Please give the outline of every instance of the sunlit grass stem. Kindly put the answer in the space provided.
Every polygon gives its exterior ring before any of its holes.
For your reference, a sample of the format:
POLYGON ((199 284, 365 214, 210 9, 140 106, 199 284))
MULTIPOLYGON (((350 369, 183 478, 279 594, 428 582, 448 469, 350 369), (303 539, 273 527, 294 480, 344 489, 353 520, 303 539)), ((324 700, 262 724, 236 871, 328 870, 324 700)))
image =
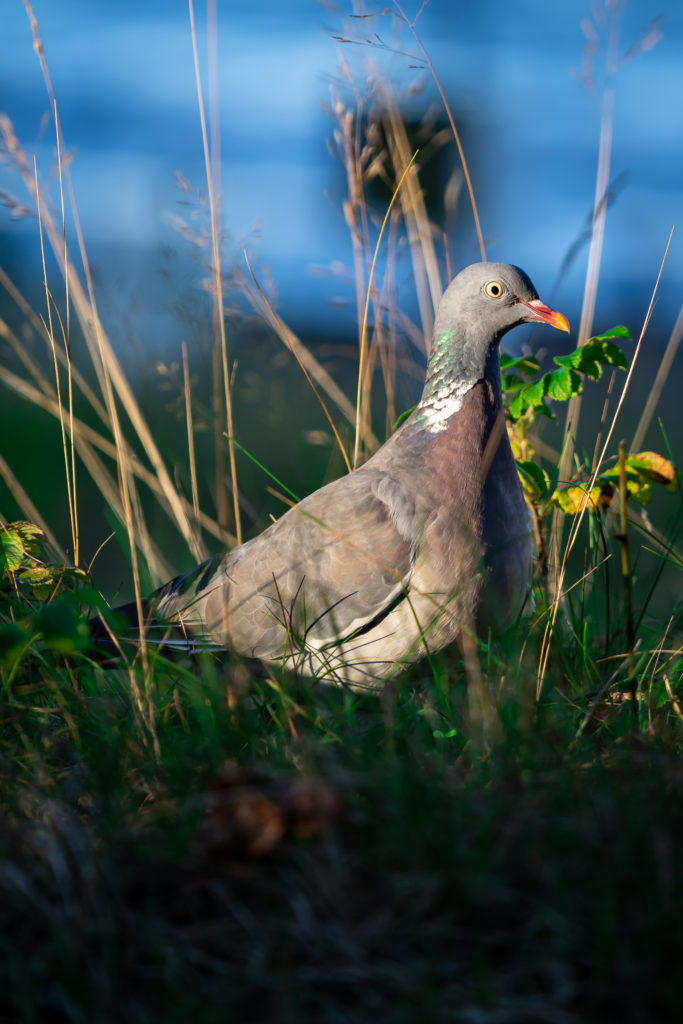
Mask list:
POLYGON ((234 444, 231 439, 235 436, 233 416, 233 409, 227 351, 220 250, 218 238, 218 227, 214 189, 214 174, 209 149, 197 45, 193 0, 188 0, 197 93, 205 162, 210 218, 212 246, 212 267, 214 282, 213 296, 216 307, 216 320, 218 329, 228 433, 228 444, 235 530, 238 544, 242 543, 242 530, 234 444))
POLYGON ((417 150, 405 168, 396 186, 382 223, 374 251, 369 273, 365 305, 363 316, 360 344, 356 410, 356 424, 353 459, 353 467, 356 468, 358 463, 361 429, 361 405, 362 387, 367 344, 367 326, 368 312, 372 290, 374 272, 378 254, 385 228, 390 216, 391 210, 403 183, 418 154, 417 150))

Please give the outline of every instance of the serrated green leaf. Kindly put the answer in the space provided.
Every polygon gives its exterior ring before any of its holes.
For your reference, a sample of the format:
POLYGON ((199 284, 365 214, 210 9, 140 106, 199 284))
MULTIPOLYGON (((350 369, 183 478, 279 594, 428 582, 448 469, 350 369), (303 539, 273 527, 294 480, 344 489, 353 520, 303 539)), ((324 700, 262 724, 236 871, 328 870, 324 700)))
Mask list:
POLYGON ((524 391, 524 395, 527 405, 531 405, 535 408, 539 408, 544 405, 543 399, 547 393, 548 385, 548 375, 546 374, 537 381, 528 385, 524 391))
POLYGON ((18 578, 23 581, 33 586, 54 584, 57 578, 54 566, 31 566, 21 569, 18 573, 18 578))
MULTIPOLYGON (((627 327, 623 326, 616 326, 595 337, 599 340, 615 337, 623 338, 631 341, 631 336, 627 327)), ((590 340, 594 340, 592 337, 590 340)))
POLYGON ((597 361, 591 360, 587 360, 581 365, 579 373, 580 372, 596 381, 600 379, 602 375, 602 365, 597 361))
POLYGON ((509 404, 508 409, 513 420, 519 419, 523 412, 524 408, 523 395, 523 391, 519 391, 509 404))
POLYGON ((21 566, 23 562, 25 554, 25 546, 16 530, 11 525, 0 529, 0 566, 4 572, 16 572, 21 566))
POLYGON ((530 496, 540 498, 544 496, 549 491, 550 485, 548 475, 537 463, 532 460, 518 460, 516 464, 518 472, 523 488, 530 496))
POLYGON ((567 401, 575 395, 580 394, 583 386, 580 374, 575 370, 569 367, 564 366, 559 369, 547 375, 548 379, 547 392, 549 397, 557 401, 567 401))
POLYGON ((44 534, 41 528, 34 524, 28 521, 18 521, 10 524, 10 528, 14 530, 23 542, 26 553, 34 557, 38 556, 43 545, 44 541, 44 534))
POLYGON ((605 365, 614 366, 622 369, 626 369, 628 365, 627 359, 621 349, 616 345, 603 337, 590 338, 580 350, 582 353, 585 361, 593 360, 605 365))
POLYGON ((562 356, 554 356, 553 359, 556 364, 562 367, 572 368, 578 366, 581 360, 581 349, 577 349, 572 352, 562 356))
POLYGON ((626 369, 627 365, 627 360, 620 348, 604 338, 595 337, 588 340, 584 345, 565 355, 554 357, 554 362, 561 367, 572 368, 585 375, 599 381, 602 374, 601 364, 626 369))

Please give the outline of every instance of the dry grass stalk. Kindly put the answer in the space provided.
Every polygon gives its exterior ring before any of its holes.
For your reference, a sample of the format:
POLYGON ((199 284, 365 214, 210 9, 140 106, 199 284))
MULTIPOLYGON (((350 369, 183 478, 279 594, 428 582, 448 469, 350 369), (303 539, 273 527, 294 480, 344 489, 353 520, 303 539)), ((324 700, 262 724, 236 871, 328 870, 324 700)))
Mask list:
MULTIPOLYGON (((599 145, 592 227, 578 338, 578 345, 582 346, 590 338, 594 319, 607 209, 605 198, 608 192, 611 157, 615 89, 614 82, 618 65, 619 19, 618 5, 614 5, 609 16, 609 27, 605 62, 606 84, 602 99, 599 145)), ((558 469, 558 484, 568 481, 572 466, 582 398, 580 394, 570 399, 567 409, 565 423, 565 445, 558 469)), ((558 508, 553 515, 549 548, 549 561, 555 592, 560 586, 558 573, 559 551, 563 520, 562 515, 558 508)))
POLYGON ((629 678, 634 706, 637 699, 637 684, 635 676, 634 647, 635 636, 633 618, 631 565, 628 538, 628 525, 627 502, 628 496, 626 470, 626 447, 623 441, 619 445, 619 512, 620 532, 616 536, 620 545, 622 574, 624 589, 624 600, 626 620, 626 632, 629 678))
POLYGON ((67 466, 67 482, 70 475, 70 489, 73 495, 73 512, 72 527, 74 551, 74 564, 78 566, 79 558, 79 535, 76 466, 73 426, 73 383, 71 357, 70 311, 68 258, 62 163, 61 136, 57 106, 55 101, 54 110, 58 164, 58 173, 60 188, 60 203, 62 222, 64 261, 66 270, 65 277, 65 307, 64 352, 67 369, 67 376, 70 446, 70 473, 67 466))
POLYGON ((232 486, 235 531, 238 543, 242 543, 242 533, 235 456, 233 410, 229 379, 229 372, 225 326, 220 250, 218 239, 218 228, 214 192, 214 177, 209 149, 198 55, 193 0, 188 0, 196 83, 206 171, 212 242, 214 286, 213 295, 215 306, 214 322, 218 328, 218 338, 213 342, 220 347, 222 374, 227 422, 229 461, 232 486))
MULTIPOLYGON (((422 330, 427 350, 430 346, 435 313, 443 291, 438 263, 433 238, 433 232, 425 204, 417 167, 413 167, 407 176, 400 200, 410 250, 422 330)), ((410 145, 404 122, 392 93, 386 86, 382 92, 382 101, 386 114, 382 122, 394 171, 397 178, 410 159, 410 145)))
POLYGON ((667 673, 663 673, 662 676, 665 685, 666 691, 672 706, 672 708, 681 722, 683 722, 683 710, 673 691, 669 677, 667 673))
MULTIPOLYGON (((337 94, 333 91, 332 100, 333 111, 338 121, 339 129, 335 134, 335 140, 339 146, 342 162, 346 172, 348 199, 343 202, 343 214, 351 236, 356 302, 357 335, 360 343, 365 292, 365 260, 370 248, 367 210, 363 185, 362 156, 359 136, 362 108, 360 98, 357 97, 357 110, 355 116, 353 111, 347 110, 337 94)), ((340 53, 339 60, 343 72, 352 85, 354 81, 350 70, 340 53)))
MULTIPOLYGON (((62 404, 59 365, 52 315, 53 300, 48 285, 42 225, 41 205, 36 162, 34 156, 34 172, 41 255, 48 321, 42 321, 49 340, 52 354, 58 407, 64 459, 68 506, 72 537, 74 565, 78 565, 79 557, 78 528, 78 518, 76 505, 75 480, 75 463, 73 478, 70 469, 66 427, 62 404)), ((71 447, 73 456, 73 415, 71 375, 67 372, 69 383, 68 389, 69 401, 71 447)), ((64 334, 65 351, 68 348, 68 340, 64 334)))
POLYGON ((361 400, 364 375, 364 364, 367 342, 367 327, 368 313, 372 290, 373 278, 378 254, 384 232, 390 216, 391 210, 405 180, 417 156, 417 150, 405 168, 396 186, 381 226, 375 247, 369 272, 367 290, 362 324, 359 360, 356 413, 356 427, 354 447, 353 466, 357 466, 358 462, 361 431, 361 400))
POLYGON ((184 384, 185 409, 188 444, 188 450, 191 484, 193 511, 197 528, 199 523, 199 508, 195 453, 194 434, 192 415, 187 345, 183 341, 182 346, 183 378, 184 384))

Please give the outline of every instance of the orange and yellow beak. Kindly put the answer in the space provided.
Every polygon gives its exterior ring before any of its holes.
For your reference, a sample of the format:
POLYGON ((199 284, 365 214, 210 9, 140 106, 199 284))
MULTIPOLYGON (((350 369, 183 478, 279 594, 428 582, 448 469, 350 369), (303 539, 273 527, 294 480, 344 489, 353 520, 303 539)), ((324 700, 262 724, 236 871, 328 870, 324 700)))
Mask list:
POLYGON ((544 304, 541 300, 538 299, 526 302, 520 300, 518 304, 525 307, 529 312, 525 317, 526 321, 547 323, 555 328, 568 333, 571 329, 565 316, 544 304))

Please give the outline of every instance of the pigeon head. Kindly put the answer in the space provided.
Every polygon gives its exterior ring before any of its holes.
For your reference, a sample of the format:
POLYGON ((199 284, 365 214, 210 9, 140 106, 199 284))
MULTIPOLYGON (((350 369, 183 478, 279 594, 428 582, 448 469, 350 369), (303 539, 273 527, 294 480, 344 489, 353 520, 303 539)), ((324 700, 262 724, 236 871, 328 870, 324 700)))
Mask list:
POLYGON ((533 284, 524 271, 512 265, 500 263, 476 263, 465 268, 455 277, 446 290, 439 305, 434 330, 435 346, 442 335, 450 334, 456 343, 460 338, 464 344, 477 344, 488 349, 492 342, 497 342, 510 329, 523 323, 545 323, 564 331, 569 331, 569 324, 564 316, 542 303, 533 284))
POLYGON ((460 409, 469 392, 478 381, 486 380, 491 384, 498 403, 500 399, 500 372, 498 342, 507 331, 524 323, 544 323, 563 331, 569 331, 569 324, 564 316, 543 303, 530 279, 521 269, 509 264, 485 262, 473 264, 463 269, 452 281, 443 295, 437 311, 425 385, 416 420, 431 431, 440 431, 446 427, 452 415, 460 409))

